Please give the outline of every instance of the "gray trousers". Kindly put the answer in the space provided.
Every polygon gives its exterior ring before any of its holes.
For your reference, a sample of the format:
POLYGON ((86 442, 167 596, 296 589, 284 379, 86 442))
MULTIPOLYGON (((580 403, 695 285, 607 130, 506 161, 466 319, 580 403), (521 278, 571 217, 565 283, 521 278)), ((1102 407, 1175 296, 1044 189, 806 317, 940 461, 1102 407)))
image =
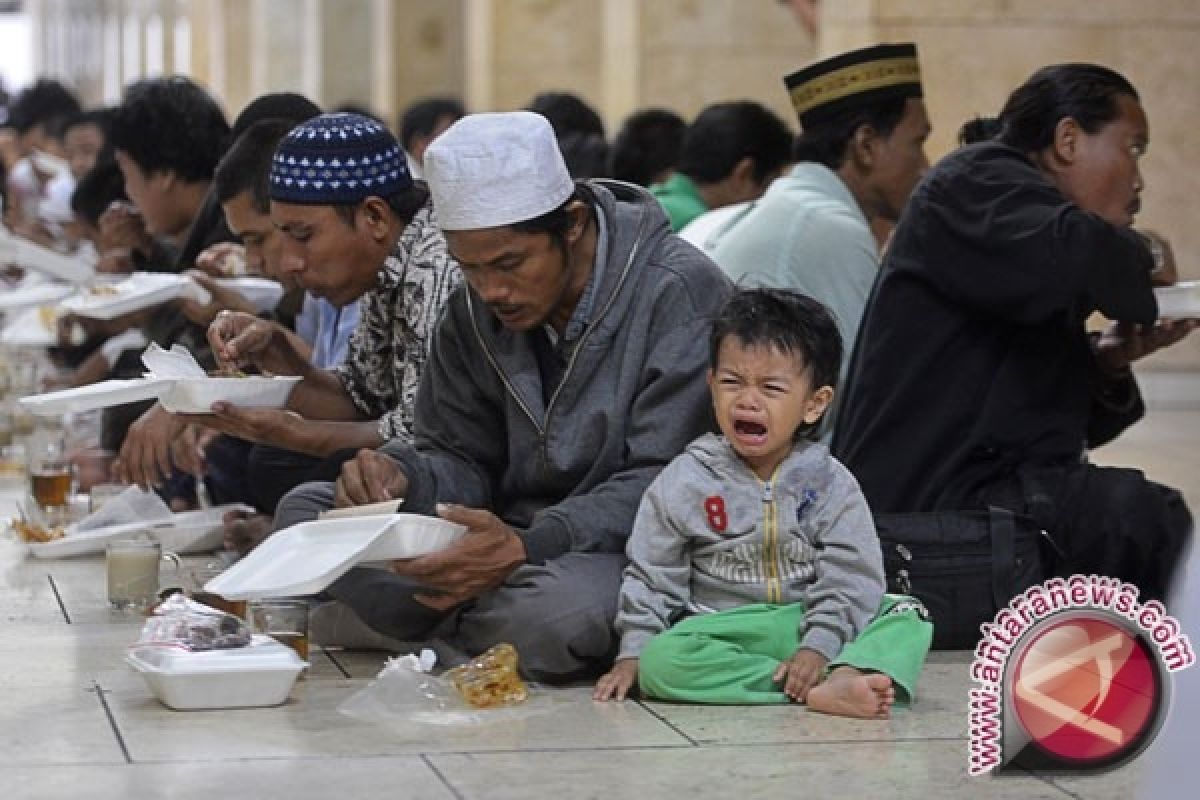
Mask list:
MULTIPOLYGON (((410 642, 435 639, 464 654, 474 656, 502 641, 515 645, 524 675, 540 681, 567 681, 596 675, 609 667, 618 643, 613 624, 625 558, 622 554, 569 553, 543 565, 525 565, 515 570, 499 587, 450 612, 436 612, 412 598, 425 590, 410 580, 383 569, 354 568, 327 588, 328 595, 350 607, 366 625, 389 638, 410 642)), ((303 483, 284 496, 276 511, 275 530, 309 520, 333 505, 333 483, 303 483)))

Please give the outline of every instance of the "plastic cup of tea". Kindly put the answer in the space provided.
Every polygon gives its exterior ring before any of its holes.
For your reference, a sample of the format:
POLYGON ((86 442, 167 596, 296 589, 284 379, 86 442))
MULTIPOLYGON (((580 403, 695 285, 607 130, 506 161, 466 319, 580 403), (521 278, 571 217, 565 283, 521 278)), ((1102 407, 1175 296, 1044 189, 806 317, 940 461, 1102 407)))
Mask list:
POLYGON ((309 607, 307 601, 295 599, 267 599, 251 602, 248 607, 249 621, 254 632, 265 634, 292 648, 304 661, 308 661, 309 649, 308 626, 309 607))
POLYGON ((27 469, 27 457, 24 445, 18 444, 0 445, 0 487, 9 488, 20 488, 26 483, 27 469))
POLYGON ((174 571, 178 571, 181 564, 179 556, 171 552, 163 553, 160 542, 147 538, 117 539, 106 546, 107 595, 111 606, 118 611, 131 608, 144 609, 151 607, 157 600, 159 588, 161 562, 166 561, 172 563, 174 571))
POLYGON ((73 488, 74 476, 73 468, 69 460, 59 451, 49 448, 32 461, 30 468, 30 482, 31 492, 38 505, 43 508, 66 507, 73 488))
POLYGON ((229 600, 220 595, 207 591, 203 588, 208 582, 222 573, 226 569, 225 565, 214 560, 202 566, 195 567, 188 570, 190 580, 186 582, 188 586, 188 595, 195 601, 243 619, 247 619, 247 602, 243 600, 229 600))

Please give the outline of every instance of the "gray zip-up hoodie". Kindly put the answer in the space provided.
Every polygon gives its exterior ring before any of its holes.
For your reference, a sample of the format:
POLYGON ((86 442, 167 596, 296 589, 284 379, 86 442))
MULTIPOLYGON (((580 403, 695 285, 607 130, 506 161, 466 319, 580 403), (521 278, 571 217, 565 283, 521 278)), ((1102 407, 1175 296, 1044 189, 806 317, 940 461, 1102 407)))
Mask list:
POLYGON ((708 433, 695 441, 658 476, 643 498, 627 550, 629 558, 620 594, 616 627, 622 638, 618 658, 637 658, 647 641, 686 615, 710 613, 753 603, 804 603, 806 611, 799 646, 814 649, 832 661, 878 611, 886 587, 881 551, 868 505, 852 474, 820 444, 801 441, 765 483, 742 461, 723 436, 708 433))
POLYGON ((592 303, 591 317, 551 398, 546 403, 531 333, 508 331, 466 283, 448 299, 416 399, 414 445, 392 440, 381 449, 399 461, 409 480, 406 511, 431 514, 437 501, 492 509, 522 536, 531 563, 542 563, 570 551, 623 552, 643 490, 665 465, 710 425, 709 398, 705 380, 710 324, 732 290, 728 280, 706 256, 670 232, 667 219, 654 197, 638 187, 614 182, 592 182, 607 233, 607 254, 592 303))

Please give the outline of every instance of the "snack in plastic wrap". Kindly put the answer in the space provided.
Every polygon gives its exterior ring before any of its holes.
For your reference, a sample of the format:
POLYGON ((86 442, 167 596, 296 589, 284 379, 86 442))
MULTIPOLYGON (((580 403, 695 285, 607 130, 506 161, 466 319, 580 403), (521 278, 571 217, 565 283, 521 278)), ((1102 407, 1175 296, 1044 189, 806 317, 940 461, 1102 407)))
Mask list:
POLYGON ((448 679, 469 705, 475 708, 489 708, 514 705, 524 702, 528 697, 528 690, 518 673, 518 656, 514 647, 507 643, 499 643, 469 663, 449 670, 443 676, 448 679))
POLYGON ((218 649, 228 649, 249 646, 253 635, 242 619, 195 602, 180 594, 174 594, 159 605, 143 627, 142 633, 134 647, 155 646, 176 647, 191 651, 204 651, 218 649))

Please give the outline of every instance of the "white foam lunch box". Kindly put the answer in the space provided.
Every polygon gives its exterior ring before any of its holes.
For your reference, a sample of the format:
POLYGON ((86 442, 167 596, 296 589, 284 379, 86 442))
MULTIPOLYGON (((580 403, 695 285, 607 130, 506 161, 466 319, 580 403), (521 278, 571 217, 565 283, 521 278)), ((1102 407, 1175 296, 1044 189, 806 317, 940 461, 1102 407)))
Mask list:
POLYGON ((292 649, 266 636, 255 635, 248 647, 194 652, 172 647, 150 646, 132 648, 126 657, 126 662, 142 675, 154 696, 165 705, 176 710, 221 709, 276 706, 285 702, 298 676, 307 665, 292 649))

